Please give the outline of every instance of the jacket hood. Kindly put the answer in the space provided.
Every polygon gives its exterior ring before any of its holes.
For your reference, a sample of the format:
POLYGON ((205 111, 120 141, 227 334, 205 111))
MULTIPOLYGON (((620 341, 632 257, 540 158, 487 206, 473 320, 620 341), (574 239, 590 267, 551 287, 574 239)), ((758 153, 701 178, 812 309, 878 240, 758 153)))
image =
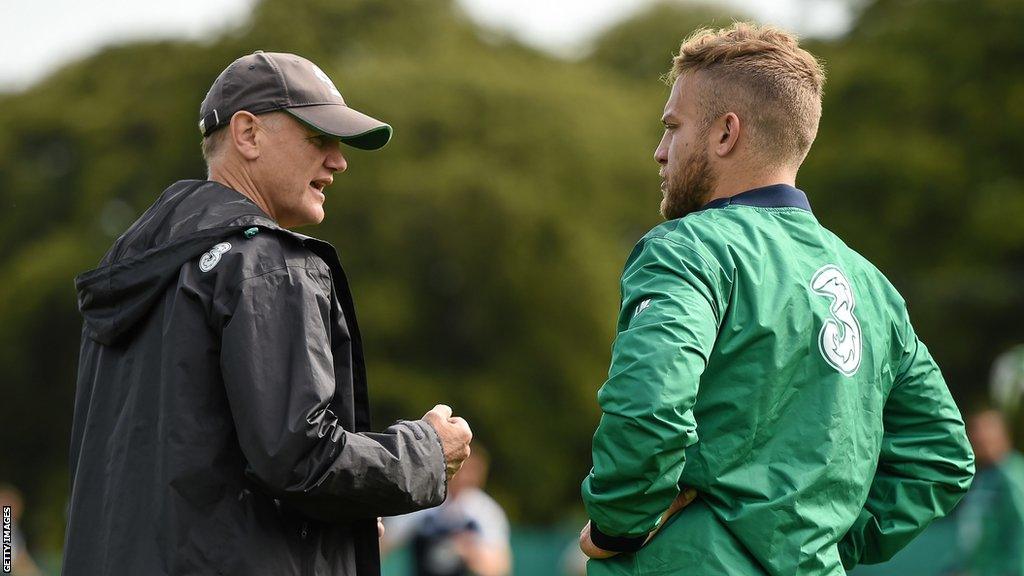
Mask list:
POLYGON ((79 309, 83 316, 89 337, 105 345, 111 345, 146 317, 170 283, 176 280, 182 265, 210 249, 218 240, 254 226, 281 230, 278 225, 242 194, 218 183, 204 180, 187 180, 176 183, 163 192, 157 201, 115 242, 98 267, 78 276, 76 282, 79 309))

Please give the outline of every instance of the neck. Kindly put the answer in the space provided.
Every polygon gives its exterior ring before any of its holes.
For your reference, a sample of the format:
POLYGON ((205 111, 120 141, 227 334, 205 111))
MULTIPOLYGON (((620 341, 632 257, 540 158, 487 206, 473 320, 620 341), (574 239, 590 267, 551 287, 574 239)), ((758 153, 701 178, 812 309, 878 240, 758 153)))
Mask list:
POLYGON ((249 199, 275 222, 277 220, 264 196, 261 192, 248 171, 237 163, 225 160, 210 167, 208 179, 221 184, 236 191, 249 199))
POLYGON ((796 170, 778 170, 751 172, 744 170, 724 170, 719 176, 712 194, 708 201, 723 198, 727 198, 753 189, 776 184, 785 184, 795 187, 796 170))

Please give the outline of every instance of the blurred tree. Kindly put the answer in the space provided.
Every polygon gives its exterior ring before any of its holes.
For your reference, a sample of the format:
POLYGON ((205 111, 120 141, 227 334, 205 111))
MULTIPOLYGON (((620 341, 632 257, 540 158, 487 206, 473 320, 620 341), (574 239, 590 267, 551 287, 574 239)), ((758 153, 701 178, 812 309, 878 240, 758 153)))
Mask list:
POLYGON ((641 82, 652 84, 668 71, 673 57, 678 51, 681 42, 694 31, 706 27, 725 27, 741 17, 736 13, 723 11, 720 7, 709 4, 663 0, 635 14, 626 20, 616 24, 597 37, 593 45, 590 60, 641 82))

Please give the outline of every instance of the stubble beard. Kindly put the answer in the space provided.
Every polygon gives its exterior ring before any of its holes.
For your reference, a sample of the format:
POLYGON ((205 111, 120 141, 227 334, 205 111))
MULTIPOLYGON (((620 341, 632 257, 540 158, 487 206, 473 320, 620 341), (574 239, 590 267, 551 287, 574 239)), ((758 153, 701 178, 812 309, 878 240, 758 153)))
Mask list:
POLYGON ((712 195, 717 179, 716 175, 710 166, 708 152, 704 150, 693 154, 687 159, 680 172, 678 177, 667 180, 665 193, 660 206, 661 215, 667 220, 681 218, 703 207, 712 195))

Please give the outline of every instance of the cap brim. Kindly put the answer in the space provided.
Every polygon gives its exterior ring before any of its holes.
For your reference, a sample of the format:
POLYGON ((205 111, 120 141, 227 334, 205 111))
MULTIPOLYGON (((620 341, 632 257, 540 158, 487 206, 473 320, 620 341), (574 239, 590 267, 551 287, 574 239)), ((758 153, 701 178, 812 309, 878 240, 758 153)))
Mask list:
POLYGON ((389 141, 392 134, 392 126, 344 105, 336 104, 325 104, 290 108, 284 110, 312 128, 325 134, 337 137, 343 143, 363 150, 374 150, 384 147, 389 141))

